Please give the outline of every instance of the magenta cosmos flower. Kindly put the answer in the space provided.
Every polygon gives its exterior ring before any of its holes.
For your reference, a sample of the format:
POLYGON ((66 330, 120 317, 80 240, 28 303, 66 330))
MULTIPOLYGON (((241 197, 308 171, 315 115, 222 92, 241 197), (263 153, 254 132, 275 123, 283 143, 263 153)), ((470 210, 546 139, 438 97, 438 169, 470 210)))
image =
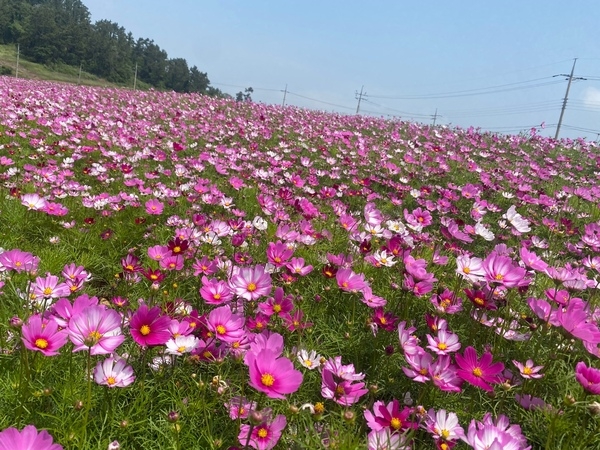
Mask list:
POLYGON ((456 354, 455 358, 458 366, 456 373, 459 377, 468 382, 487 391, 493 391, 493 387, 488 383, 500 383, 499 375, 504 369, 504 365, 502 362, 492 363, 492 354, 488 352, 484 353, 479 361, 475 350, 472 346, 465 349, 464 355, 456 354))
POLYGON ((408 407, 401 408, 400 402, 396 399, 386 405, 383 401, 376 401, 373 407, 373 411, 367 410, 363 413, 368 426, 371 430, 378 431, 386 428, 393 432, 397 432, 409 428, 417 429, 418 425, 410 419, 413 414, 413 409, 408 407))
POLYGON ((121 331, 121 318, 120 314, 101 305, 97 305, 88 307, 71 318, 68 325, 69 338, 74 345, 73 351, 89 350, 91 355, 111 354, 124 340, 125 338, 121 331))
POLYGON ((592 367, 587 367, 584 362, 580 362, 576 365, 575 372, 575 378, 587 392, 596 395, 600 395, 600 370, 592 367))
POLYGON ((52 436, 47 431, 43 430, 39 432, 33 425, 28 425, 21 432, 15 428, 8 428, 0 432, 0 450, 63 450, 62 446, 58 444, 54 444, 52 436))
POLYGON ((280 438, 287 423, 287 418, 283 415, 279 415, 271 422, 265 421, 253 427, 246 424, 240 426, 240 431, 238 438, 240 444, 244 446, 248 445, 258 450, 269 450, 275 447, 280 438))
POLYGON ((30 317, 27 323, 22 328, 22 337, 25 347, 31 350, 40 352, 47 356, 52 356, 57 355, 61 347, 65 345, 68 336, 66 332, 58 329, 59 325, 54 320, 44 320, 39 314, 30 317))
POLYGON ((270 274, 266 273, 264 266, 257 265, 253 268, 235 268, 232 276, 229 281, 229 285, 233 292, 240 297, 250 301, 254 301, 261 297, 270 294, 272 283, 270 274))
POLYGON ((17 272, 27 271, 28 272, 33 272, 37 270, 39 262, 39 258, 30 253, 22 251, 18 249, 15 249, 7 251, 0 254, 0 270, 4 269, 13 270, 17 272))
POLYGON ((259 391, 264 393, 271 398, 284 399, 286 394, 292 393, 298 390, 303 380, 302 372, 295 370, 291 361, 284 357, 278 357, 276 353, 268 349, 264 349, 257 353, 248 352, 246 356, 245 361, 249 368, 250 385, 259 391))
POLYGON ((150 309, 144 304, 134 313, 130 320, 130 332, 135 342, 142 346, 155 346, 165 344, 170 338, 169 327, 171 320, 168 316, 160 316, 160 307, 154 307, 150 309))

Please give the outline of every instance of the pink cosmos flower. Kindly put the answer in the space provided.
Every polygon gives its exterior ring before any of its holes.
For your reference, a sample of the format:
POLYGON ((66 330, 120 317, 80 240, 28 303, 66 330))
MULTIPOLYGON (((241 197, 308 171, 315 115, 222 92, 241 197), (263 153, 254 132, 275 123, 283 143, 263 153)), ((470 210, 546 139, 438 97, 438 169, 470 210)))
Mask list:
POLYGON ((99 361, 94 369, 94 380, 97 384, 106 386, 110 388, 119 387, 124 387, 128 386, 134 382, 135 378, 132 367, 127 364, 126 359, 109 357, 103 361, 99 361))
POLYGON ((158 200, 156 199, 151 199, 147 201, 146 201, 145 205, 146 213, 150 215, 161 215, 164 209, 164 204, 158 200))
POLYGON ((21 431, 20 431, 13 427, 5 429, 0 433, 0 450, 63 450, 62 446, 58 444, 54 444, 52 436, 45 430, 39 431, 32 425, 28 425, 21 431))
POLYGON ((430 301, 437 311, 443 313, 451 314, 455 314, 463 310, 462 303, 462 299, 454 294, 453 292, 446 288, 441 294, 433 294, 430 299, 430 301))
POLYGON ((194 276, 198 276, 201 274, 209 276, 215 274, 219 269, 217 264, 214 260, 210 260, 208 257, 204 256, 200 259, 196 259, 192 266, 194 270, 194 276))
POLYGON ((459 377, 473 385, 490 392, 493 391, 493 387, 488 383, 498 383, 501 381, 499 375, 504 369, 504 364, 501 362, 492 363, 492 357, 491 353, 487 352, 482 355, 481 359, 478 360, 476 350, 472 347, 467 347, 463 355, 456 354, 455 359, 458 366, 457 374, 459 377))
POLYGON ((203 275, 202 280, 202 286, 200 289, 200 296, 204 299, 207 304, 216 305, 221 305, 227 303, 233 299, 233 295, 226 281, 215 279, 209 279, 203 275))
POLYGON ((149 247, 147 252, 149 257, 153 260, 158 261, 162 261, 167 257, 172 255, 171 250, 166 246, 159 245, 155 245, 154 247, 149 247))
POLYGON ((464 380, 457 375, 457 367, 451 363, 450 356, 439 356, 434 362, 429 365, 429 375, 433 384, 444 392, 461 392, 461 386, 464 380))
POLYGON ((593 344, 600 343, 600 330, 594 322, 589 320, 589 315, 587 311, 588 306, 586 302, 578 298, 572 298, 566 309, 560 308, 555 312, 554 319, 558 325, 562 326, 565 331, 572 336, 585 342, 593 344))
POLYGON ((415 429, 419 426, 414 422, 409 420, 413 414, 413 409, 408 407, 401 408, 400 403, 397 399, 395 399, 386 405, 383 401, 376 401, 372 408, 372 413, 369 409, 364 412, 364 416, 370 429, 376 431, 388 428, 392 433, 401 431, 410 428, 415 429))
POLYGON ((429 369, 433 361, 433 357, 422 349, 418 348, 422 351, 411 354, 405 354, 405 358, 410 367, 402 367, 404 374, 408 377, 417 382, 424 383, 430 380, 429 369))
POLYGON ((134 340, 138 345, 145 346, 155 346, 165 344, 170 338, 169 327, 171 320, 168 316, 161 316, 161 311, 159 307, 154 307, 149 309, 147 305, 143 303, 132 316, 130 320, 130 332, 134 340))
POLYGON ((353 272, 351 268, 342 268, 337 271, 336 276, 336 280, 339 288, 346 292, 352 292, 354 293, 362 291, 368 284, 365 280, 364 274, 357 274, 353 272))
POLYGON ((275 290, 274 296, 267 299, 267 301, 259 303, 258 307, 261 312, 268 316, 277 315, 281 317, 287 313, 293 310, 294 305, 293 302, 293 297, 290 295, 284 297, 284 291, 281 287, 277 287, 275 290))
POLYGON ((73 305, 67 298, 61 298, 52 305, 51 309, 53 314, 52 318, 58 323, 60 327, 64 329, 68 327, 68 323, 72 317, 78 314, 86 308, 94 305, 98 305, 99 301, 98 297, 89 297, 86 293, 77 297, 73 302, 73 305))
POLYGON ((374 430, 369 433, 367 437, 367 450, 409 450, 412 448, 411 443, 405 434, 393 433, 387 428, 380 430, 374 430))
POLYGON ((313 270, 313 265, 306 265, 304 258, 295 257, 290 259, 290 261, 286 264, 286 268, 290 271, 291 274, 296 275, 305 276, 313 270))
POLYGON ((352 381, 341 379, 329 370, 323 369, 322 376, 321 395, 326 399, 330 399, 343 406, 349 406, 359 401, 360 397, 367 393, 368 389, 364 389, 365 383, 361 382, 356 383, 352 381))
POLYGON ((529 359, 523 364, 515 360, 512 361, 514 365, 518 368, 520 373, 523 378, 528 379, 535 379, 542 378, 544 375, 538 372, 545 366, 534 366, 533 360, 529 359))
POLYGON ((31 286, 31 291, 36 297, 43 298, 55 298, 66 297, 70 295, 71 291, 68 285, 64 283, 59 283, 59 278, 48 273, 46 277, 37 277, 31 286))
POLYGON ((240 396, 233 396, 231 400, 225 403, 225 407, 228 409, 230 418, 233 420, 239 419, 247 419, 252 411, 255 411, 257 407, 257 403, 249 400, 244 397, 240 396))
POLYGON ((267 251, 266 251, 268 262, 276 267, 280 267, 286 264, 293 254, 293 250, 289 249, 288 246, 280 241, 275 242, 277 243, 270 242, 267 247, 267 251))
POLYGON ((464 436, 460 438, 475 450, 530 450, 532 446, 527 446, 527 442, 522 433, 519 425, 511 425, 506 417, 502 414, 495 423, 488 412, 481 422, 472 420, 468 428, 468 433, 464 436))
POLYGON ((91 355, 111 354, 124 341, 125 337, 121 331, 121 315, 115 311, 100 305, 87 307, 70 319, 67 330, 71 341, 74 345, 73 351, 89 350, 91 355))
POLYGON ((248 445, 258 450, 270 450, 275 447, 278 442, 287 423, 287 418, 283 415, 279 415, 271 422, 265 421, 253 427, 246 424, 241 425, 238 437, 240 444, 244 446, 248 445))
POLYGON ((584 362, 580 362, 576 364, 575 373, 575 378, 586 391, 592 394, 596 395, 600 395, 600 370, 593 367, 587 367, 584 362))
POLYGON ((514 265, 513 260, 494 251, 493 250, 483 262, 483 268, 485 272, 485 279, 490 283, 498 283, 508 288, 517 287, 524 277, 526 273, 526 270, 520 267, 514 265))
POLYGON ((253 268, 241 268, 237 267, 233 269, 233 274, 229 281, 229 286, 236 295, 249 301, 253 301, 263 296, 268 295, 271 291, 272 283, 270 274, 265 272, 265 266, 258 265, 253 268))
POLYGON ((42 353, 46 356, 54 356, 58 354, 61 347, 65 345, 68 337, 67 333, 63 330, 59 330, 58 324, 53 320, 49 320, 42 319, 41 315, 37 314, 30 317, 27 322, 22 328, 22 339, 26 348, 33 351, 38 351, 42 353))
POLYGON ((27 252, 22 251, 18 249, 15 249, 7 251, 0 254, 0 271, 9 270, 14 270, 19 273, 24 271, 29 272, 34 272, 37 270, 39 262, 39 258, 27 252))
POLYGON ((239 340, 246 332, 244 328, 245 317, 233 313, 229 305, 225 305, 212 310, 209 314, 206 320, 206 325, 209 331, 219 340, 225 342, 233 342, 239 340))
POLYGON ((293 363, 288 359, 284 357, 278 357, 276 353, 268 349, 263 349, 257 353, 249 352, 246 354, 245 361, 249 368, 249 384, 257 390, 264 393, 271 398, 284 399, 286 395, 297 391, 302 383, 303 379, 302 373, 294 368, 293 363))

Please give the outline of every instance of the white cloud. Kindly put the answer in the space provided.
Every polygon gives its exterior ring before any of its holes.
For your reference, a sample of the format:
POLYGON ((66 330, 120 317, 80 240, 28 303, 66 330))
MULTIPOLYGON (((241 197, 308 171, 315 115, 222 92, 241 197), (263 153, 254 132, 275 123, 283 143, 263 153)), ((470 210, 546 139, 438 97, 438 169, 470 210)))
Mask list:
POLYGON ((587 107, 600 107, 600 89, 594 88, 589 86, 585 91, 583 101, 587 107))

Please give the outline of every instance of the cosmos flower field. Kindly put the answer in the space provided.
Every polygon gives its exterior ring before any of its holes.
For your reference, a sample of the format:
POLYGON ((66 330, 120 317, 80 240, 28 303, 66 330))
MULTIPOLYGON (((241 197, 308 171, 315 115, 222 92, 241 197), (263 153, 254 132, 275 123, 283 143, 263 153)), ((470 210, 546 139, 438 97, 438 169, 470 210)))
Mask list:
POLYGON ((599 291, 600 249, 600 150, 585 140, 557 141, 539 136, 536 130, 517 136, 345 115, 171 93, 92 88, 1 77, 0 90, 0 449, 374 449, 600 449, 600 295, 599 291))

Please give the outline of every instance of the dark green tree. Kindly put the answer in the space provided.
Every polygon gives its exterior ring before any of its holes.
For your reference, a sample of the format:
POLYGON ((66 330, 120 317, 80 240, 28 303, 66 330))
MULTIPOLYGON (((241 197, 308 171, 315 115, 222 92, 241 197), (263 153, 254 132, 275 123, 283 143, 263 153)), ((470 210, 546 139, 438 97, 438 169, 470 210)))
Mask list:
POLYGON ((177 92, 189 92, 190 72, 186 60, 182 58, 176 58, 172 59, 169 59, 167 63, 165 85, 166 88, 177 92))

